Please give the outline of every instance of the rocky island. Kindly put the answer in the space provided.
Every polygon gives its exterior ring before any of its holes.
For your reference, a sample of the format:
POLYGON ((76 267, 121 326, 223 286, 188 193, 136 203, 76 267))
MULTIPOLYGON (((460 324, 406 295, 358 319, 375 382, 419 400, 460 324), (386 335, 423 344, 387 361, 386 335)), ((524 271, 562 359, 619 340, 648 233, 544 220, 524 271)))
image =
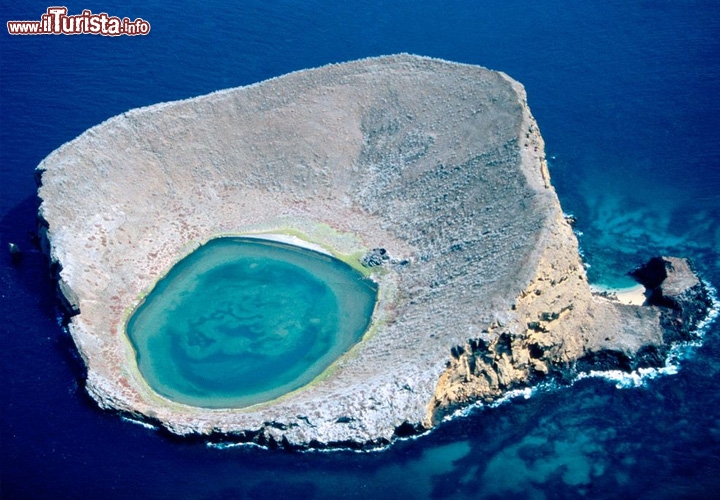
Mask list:
POLYGON ((648 288, 646 305, 628 305, 592 293, 578 252, 578 243, 549 179, 542 140, 521 85, 504 74, 479 67, 408 55, 395 55, 301 71, 254 85, 130 111, 105 121, 52 153, 39 165, 41 234, 58 280, 58 289, 71 314, 68 327, 87 368, 87 391, 102 406, 160 425, 177 434, 222 435, 233 441, 290 447, 373 447, 430 428, 455 411, 549 379, 570 380, 579 370, 662 365, 671 343, 687 340, 709 309, 708 291, 685 260, 666 257, 654 259, 634 274, 648 288), (369 275, 377 285, 378 297, 367 333, 310 383, 270 401, 239 408, 206 408, 180 403, 155 392, 141 374, 136 353, 126 331, 128 320, 152 289, 176 263, 210 240, 224 236, 248 236, 288 242, 332 255, 369 275))

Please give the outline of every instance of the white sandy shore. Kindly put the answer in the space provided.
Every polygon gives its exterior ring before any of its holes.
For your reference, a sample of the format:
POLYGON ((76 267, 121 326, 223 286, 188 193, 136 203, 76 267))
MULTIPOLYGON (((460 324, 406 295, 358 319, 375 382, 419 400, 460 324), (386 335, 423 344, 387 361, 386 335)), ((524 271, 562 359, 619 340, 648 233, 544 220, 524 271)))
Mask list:
POLYGON ((524 88, 509 77, 477 67, 402 55, 328 66, 190 100, 132 110, 107 121, 55 151, 37 167, 42 176, 40 215, 49 223, 41 230, 52 259, 62 264, 61 288, 81 313, 72 317, 69 329, 87 367, 86 390, 103 407, 147 418, 177 434, 233 434, 237 439, 302 447, 381 444, 396 439, 398 427, 430 428, 455 409, 502 397, 506 385, 530 383, 531 370, 547 370, 546 362, 529 355, 537 344, 550 363, 568 365, 588 352, 615 348, 630 353, 663 340, 656 310, 623 305, 615 300, 592 301, 572 230, 563 220, 561 207, 547 175, 542 137, 528 107, 524 88), (152 391, 138 369, 137 356, 124 330, 130 312, 175 263, 213 236, 253 234, 263 239, 278 238, 302 247, 312 243, 349 260, 377 246, 413 264, 375 272, 380 297, 367 336, 315 381, 276 400, 246 408, 209 409, 180 404, 152 391), (545 313, 553 317, 551 328, 527 331, 545 313), (469 372, 469 363, 483 359, 479 340, 488 345, 488 362, 469 372), (513 361, 505 356, 505 338, 513 338, 513 361))
POLYGON ((630 287, 616 288, 593 284, 591 287, 593 293, 604 295, 611 299, 615 299, 621 303, 631 305, 643 305, 647 298, 646 293, 646 289, 643 285, 639 284, 630 287))
POLYGON ((308 242, 296 236, 276 233, 260 233, 258 234, 242 234, 241 237, 250 238, 261 239, 278 242, 309 249, 321 253, 328 255, 332 255, 329 251, 320 245, 308 242))

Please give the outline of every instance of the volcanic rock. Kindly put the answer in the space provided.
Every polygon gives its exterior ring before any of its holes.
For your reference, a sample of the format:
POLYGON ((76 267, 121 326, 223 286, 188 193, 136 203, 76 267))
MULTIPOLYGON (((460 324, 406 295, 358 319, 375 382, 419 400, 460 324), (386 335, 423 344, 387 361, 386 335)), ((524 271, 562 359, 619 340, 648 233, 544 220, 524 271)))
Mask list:
POLYGON ((160 424, 177 434, 225 435, 230 439, 290 447, 375 446, 430 427, 454 410, 481 401, 493 401, 511 389, 530 385, 547 377, 567 378, 578 359, 633 357, 665 342, 669 320, 689 332, 703 314, 703 306, 689 314, 703 285, 678 259, 666 264, 655 307, 628 306, 591 294, 575 237, 550 183, 542 139, 521 85, 503 73, 473 66, 407 55, 395 55, 301 71, 253 85, 129 111, 96 126, 52 153, 39 165, 42 231, 50 258, 59 271, 59 289, 75 312, 68 327, 88 370, 86 389, 100 405, 160 424), (207 409, 184 405, 155 394, 142 377, 124 327, 129 315, 172 265, 208 240, 223 235, 263 235, 318 247, 359 265, 363 259, 380 289, 372 325, 363 340, 309 385, 273 401, 245 408, 207 409), (668 320, 663 311, 677 308, 682 312, 668 320))

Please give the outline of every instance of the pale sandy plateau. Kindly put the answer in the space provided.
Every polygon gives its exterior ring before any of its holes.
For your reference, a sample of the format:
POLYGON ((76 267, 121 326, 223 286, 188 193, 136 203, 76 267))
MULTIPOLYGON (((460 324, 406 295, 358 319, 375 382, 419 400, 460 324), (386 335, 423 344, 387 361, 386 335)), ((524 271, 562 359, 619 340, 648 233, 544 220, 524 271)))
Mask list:
POLYGON ((56 150, 39 165, 42 233, 58 277, 59 291, 73 313, 68 327, 87 368, 87 391, 101 405, 166 427, 176 434, 225 434, 231 440, 292 447, 373 446, 431 427, 454 411, 551 378, 566 380, 585 367, 631 368, 661 363, 670 342, 685 340, 707 309, 707 291, 683 259, 659 259, 640 279, 648 287, 648 306, 631 305, 592 293, 578 251, 578 243, 549 180, 542 137, 527 105, 524 88, 505 74, 478 67, 407 55, 396 55, 322 67, 192 99, 136 109, 110 119, 56 150), (310 385, 271 402, 245 408, 212 410, 183 405, 155 394, 140 374, 124 325, 134 308, 174 263, 214 236, 276 233, 319 247, 358 266, 373 248, 384 248, 389 258, 368 269, 379 284, 379 300, 371 327, 364 339, 310 385))

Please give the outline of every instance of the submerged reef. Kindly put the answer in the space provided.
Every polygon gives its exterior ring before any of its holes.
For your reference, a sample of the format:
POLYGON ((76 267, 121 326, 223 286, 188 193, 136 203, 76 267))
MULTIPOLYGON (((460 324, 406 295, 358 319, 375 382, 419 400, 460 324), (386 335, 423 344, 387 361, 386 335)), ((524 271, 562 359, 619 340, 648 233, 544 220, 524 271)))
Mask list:
POLYGON ((504 74, 479 67, 408 55, 395 55, 301 71, 253 85, 129 111, 104 122, 53 152, 39 165, 41 234, 58 280, 58 289, 71 315, 68 328, 87 367, 87 390, 99 405, 162 426, 177 434, 222 435, 226 440, 292 448, 375 447, 434 426, 447 415, 478 402, 492 402, 513 390, 548 380, 569 380, 580 370, 660 365, 671 343, 686 340, 708 312, 708 291, 683 259, 657 258, 634 274, 649 291, 646 306, 626 305, 591 292, 574 235, 550 183, 542 140, 521 85, 504 74), (306 386, 271 401, 242 408, 204 408, 179 403, 155 393, 141 375, 126 329, 127 320, 153 286, 175 263, 212 238, 230 235, 256 235, 320 249, 362 270, 377 283, 379 296, 370 326, 363 339, 306 386))

